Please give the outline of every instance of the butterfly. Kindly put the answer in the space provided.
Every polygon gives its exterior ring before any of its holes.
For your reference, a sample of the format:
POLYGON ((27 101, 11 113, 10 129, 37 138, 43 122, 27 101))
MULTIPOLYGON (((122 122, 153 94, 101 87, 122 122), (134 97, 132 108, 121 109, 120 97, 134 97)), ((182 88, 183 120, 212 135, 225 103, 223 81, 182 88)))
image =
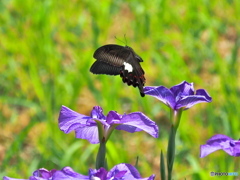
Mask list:
POLYGON ((127 46, 122 46, 113 44, 109 44, 100 47, 95 51, 93 56, 96 60, 91 67, 90 70, 93 74, 119 75, 122 79, 123 83, 127 83, 127 85, 131 85, 135 87, 138 87, 140 92, 141 96, 144 97, 144 92, 143 87, 145 83, 144 71, 141 66, 139 62, 143 62, 142 58, 134 52, 134 51, 131 47, 127 46))

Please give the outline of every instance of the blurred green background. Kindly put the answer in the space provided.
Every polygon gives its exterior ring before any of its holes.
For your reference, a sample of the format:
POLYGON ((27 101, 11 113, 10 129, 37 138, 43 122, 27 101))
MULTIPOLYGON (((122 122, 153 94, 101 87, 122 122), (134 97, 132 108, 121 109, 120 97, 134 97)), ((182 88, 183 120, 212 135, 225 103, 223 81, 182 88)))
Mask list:
MULTIPOLYGON (((94 75, 88 71, 94 60, 92 56, 97 47, 110 43, 130 46, 145 60, 141 64, 146 74, 146 86, 157 86, 162 85, 170 87, 183 81, 194 82, 195 89, 205 88, 213 98, 213 103, 205 103, 199 104, 184 112, 177 136, 176 145, 176 159, 174 167, 174 179, 209 179, 211 171, 220 172, 238 172, 240 177, 240 159, 228 156, 224 151, 218 151, 202 159, 199 158, 199 146, 214 134, 222 133, 236 139, 240 138, 240 47, 240 0, 207 0, 193 1, 183 0, 119 1, 102 0, 98 1, 80 0, 64 0, 60 1, 46 0, 0 0, 0 129, 0 175, 18 178, 28 178, 35 169, 43 167, 47 169, 60 169, 65 166, 70 166, 76 171, 83 174, 87 174, 89 168, 94 166, 98 145, 91 145, 85 140, 75 139, 74 133, 65 134, 58 129, 58 115, 61 105, 67 106, 80 113, 88 115, 94 105, 102 106, 106 115, 109 110, 115 110, 122 114, 137 111, 141 111, 159 124, 160 132, 159 138, 155 139, 143 132, 131 134, 116 130, 108 143, 108 162, 110 167, 122 162, 134 164, 137 156, 139 156, 139 170, 143 177, 149 176, 154 173, 159 180, 159 155, 161 150, 166 154, 168 134, 170 128, 169 109, 151 96, 141 97, 137 88, 130 87, 123 83, 120 77, 101 75, 94 75)), ((226 179, 235 179, 232 177, 222 177, 226 179)))

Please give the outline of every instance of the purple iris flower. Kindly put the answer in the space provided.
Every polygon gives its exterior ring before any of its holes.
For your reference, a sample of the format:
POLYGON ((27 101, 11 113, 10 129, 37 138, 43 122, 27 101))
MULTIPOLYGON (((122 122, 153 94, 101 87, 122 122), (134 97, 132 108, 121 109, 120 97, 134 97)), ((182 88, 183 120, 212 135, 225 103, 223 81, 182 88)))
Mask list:
POLYGON ((6 177, 7 176, 3 177, 3 180, 154 180, 155 176, 156 175, 151 175, 150 177, 146 178, 141 178, 141 177, 137 169, 133 166, 129 164, 125 164, 124 163, 114 166, 109 172, 102 168, 101 168, 97 170, 90 169, 89 171, 89 175, 88 176, 82 175, 76 172, 71 168, 69 167, 65 167, 61 170, 53 170, 49 171, 43 168, 42 168, 38 170, 34 171, 33 176, 32 176, 28 179, 18 179, 6 177))
POLYGON ((110 135, 114 129, 120 130, 124 130, 128 132, 132 133, 140 131, 144 131, 156 138, 158 137, 158 127, 154 121, 150 120, 147 116, 140 112, 135 112, 127 114, 121 115, 114 111, 110 111, 105 117, 103 114, 103 109, 99 106, 94 106, 90 116, 83 115, 76 112, 72 110, 65 106, 62 106, 60 111, 59 118, 59 125, 60 129, 66 133, 68 133, 74 130, 77 138, 83 139, 87 139, 90 143, 95 144, 99 143, 101 141, 107 141, 110 135), (102 134, 98 132, 101 130, 102 134), (100 128, 99 126, 100 123, 100 128))
POLYGON ((155 176, 156 175, 151 175, 150 177, 146 178, 141 178, 141 176, 138 171, 135 167, 129 164, 122 163, 115 166, 108 172, 103 168, 101 168, 98 170, 94 170, 90 169, 89 174, 90 177, 88 178, 95 180, 154 180, 155 176))
POLYGON ((148 86, 144 87, 144 92, 146 95, 150 95, 157 98, 172 109, 174 110, 178 110, 181 108, 187 109, 198 103, 203 102, 210 102, 213 100, 212 99, 204 89, 200 89, 196 90, 196 92, 194 95, 194 90, 193 83, 189 83, 185 81, 183 81, 183 82, 179 84, 174 86, 169 89, 163 86, 148 86))
MULTIPOLYGON (((115 166, 108 172, 107 179, 109 179, 109 180, 113 178, 115 180, 153 180, 155 179, 155 175, 151 175, 150 177, 146 178, 141 178, 141 177, 137 169, 133 166, 129 164, 122 163, 115 166)), ((103 180, 102 178, 101 180, 103 180)))
POLYGON ((4 178, 3 176, 3 180, 89 180, 89 176, 82 175, 77 173, 70 167, 65 167, 61 170, 51 170, 49 171, 43 168, 40 169, 33 172, 33 175, 28 178, 30 179, 20 179, 10 178, 5 176, 4 178))
POLYGON ((213 152, 221 149, 225 151, 227 153, 232 156, 240 156, 240 140, 234 140, 231 138, 225 135, 219 134, 212 136, 207 142, 205 145, 201 145, 200 148, 200 157, 202 158, 213 152))

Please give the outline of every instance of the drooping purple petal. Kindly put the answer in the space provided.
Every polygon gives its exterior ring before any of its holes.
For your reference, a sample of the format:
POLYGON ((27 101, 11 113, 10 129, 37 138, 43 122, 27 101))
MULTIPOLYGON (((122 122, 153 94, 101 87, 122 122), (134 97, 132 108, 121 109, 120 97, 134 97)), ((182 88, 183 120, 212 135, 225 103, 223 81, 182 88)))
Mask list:
POLYGON ((155 176, 156 175, 153 175, 147 178, 141 178, 141 176, 138 171, 135 167, 129 164, 127 164, 121 163, 123 164, 119 164, 113 167, 109 172, 107 176, 107 179, 111 179, 113 177, 117 178, 121 179, 120 178, 128 180, 154 180, 155 176))
POLYGON ((240 156, 240 141, 238 140, 234 140, 231 138, 225 135, 219 134, 212 136, 207 142, 205 145, 201 145, 200 148, 200 157, 202 158, 215 151, 221 149, 225 151, 227 153, 232 156, 240 156))
POLYGON ((41 168, 33 172, 33 176, 36 177, 40 177, 44 179, 47 179, 52 178, 53 175, 57 170, 54 169, 49 171, 48 170, 44 168, 41 168))
POLYGON ((64 167, 62 170, 58 171, 56 171, 53 175, 52 180, 89 180, 89 176, 87 176, 80 174, 76 172, 70 167, 64 167))
POLYGON ((53 174, 58 170, 56 170, 55 169, 48 171, 48 170, 44 168, 41 168, 33 172, 33 175, 28 178, 30 179, 20 179, 12 178, 4 176, 3 179, 4 180, 48 180, 52 179, 53 174))
POLYGON ((197 91, 196 89, 196 95, 203 96, 207 99, 207 102, 211 102, 212 100, 212 99, 208 93, 207 94, 206 90, 202 89, 198 89, 197 91))
POLYGON ((63 132, 68 133, 74 130, 77 138, 85 139, 89 141, 90 143, 94 144, 99 143, 98 132, 97 126, 95 121, 92 118, 97 119, 97 118, 101 119, 106 117, 102 114, 102 108, 98 106, 93 107, 91 114, 93 117, 86 116, 78 113, 64 106, 62 106, 59 117, 59 124, 60 130, 65 131, 63 132))
POLYGON ((88 116, 83 115, 76 112, 65 106, 62 106, 60 112, 58 120, 59 120, 59 126, 60 130, 65 131, 63 132, 68 133, 82 126, 83 125, 85 125, 87 121, 90 117, 88 116))
POLYGON ((10 178, 5 176, 4 178, 3 176, 3 180, 89 180, 89 176, 82 175, 76 172, 70 167, 65 167, 61 170, 51 170, 49 171, 43 168, 37 170, 33 172, 33 175, 28 179, 20 179, 10 178))
POLYGON ((201 145, 200 148, 200 157, 202 158, 206 156, 211 153, 216 151, 222 149, 221 145, 219 144, 214 145, 214 146, 209 145, 205 144, 207 145, 201 145))
POLYGON ((20 179, 12 178, 5 176, 4 175, 3 180, 30 180, 28 179, 20 179))
POLYGON ((109 171, 108 176, 109 177, 115 177, 117 176, 119 178, 125 177, 123 178, 126 179, 128 178, 131 179, 141 178, 141 175, 140 174, 135 167, 129 164, 121 163, 123 164, 119 164, 115 166, 109 171))
POLYGON ((232 142, 230 142, 231 147, 233 145, 234 145, 234 149, 233 152, 234 156, 240 157, 240 140, 232 142))
POLYGON ((151 120, 146 116, 143 113, 139 112, 136 112, 132 113, 124 115, 123 116, 121 120, 121 124, 116 127, 116 129, 120 130, 124 130, 131 133, 139 131, 143 131, 142 130, 146 132, 152 136, 156 138, 158 137, 158 133, 159 133, 158 127, 155 122, 151 120))
POLYGON ((98 129, 96 125, 94 126, 90 126, 82 127, 75 129, 76 137, 77 138, 84 139, 88 140, 91 144, 98 144, 99 142, 99 138, 98 129))
POLYGON ((158 99, 164 103, 165 104, 171 107, 171 108, 175 108, 174 107, 176 103, 174 95, 170 90, 163 86, 155 87, 147 86, 145 87, 144 88, 144 92, 146 95, 150 95, 158 99))

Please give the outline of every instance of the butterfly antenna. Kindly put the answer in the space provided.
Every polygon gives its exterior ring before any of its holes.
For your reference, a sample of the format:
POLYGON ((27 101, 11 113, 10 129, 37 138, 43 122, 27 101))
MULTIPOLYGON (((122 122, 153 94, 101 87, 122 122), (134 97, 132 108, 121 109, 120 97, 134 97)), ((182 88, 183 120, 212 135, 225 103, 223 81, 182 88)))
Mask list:
POLYGON ((119 39, 115 36, 114 36, 116 40, 120 41, 122 43, 126 46, 127 46, 127 43, 126 34, 124 34, 124 38, 125 42, 119 39))
POLYGON ((128 42, 127 44, 127 41, 126 34, 124 34, 124 39, 127 47, 128 42))

